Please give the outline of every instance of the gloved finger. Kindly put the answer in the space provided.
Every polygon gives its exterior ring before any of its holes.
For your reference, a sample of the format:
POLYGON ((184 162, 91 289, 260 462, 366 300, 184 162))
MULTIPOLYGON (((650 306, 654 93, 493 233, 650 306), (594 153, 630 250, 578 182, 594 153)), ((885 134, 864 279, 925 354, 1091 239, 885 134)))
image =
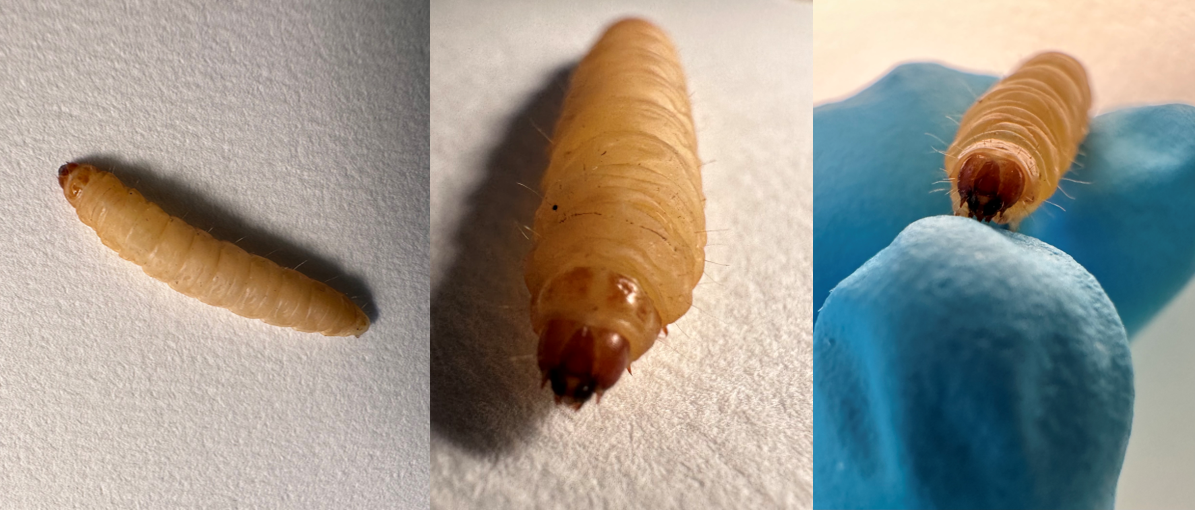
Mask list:
POLYGON ((888 246, 838 285, 825 302, 814 331, 814 507, 839 508, 1111 508, 1132 422, 1133 380, 1128 340, 1113 305, 1094 278, 1067 255, 1031 237, 999 230, 967 218, 944 216, 923 219, 910 225, 888 246))

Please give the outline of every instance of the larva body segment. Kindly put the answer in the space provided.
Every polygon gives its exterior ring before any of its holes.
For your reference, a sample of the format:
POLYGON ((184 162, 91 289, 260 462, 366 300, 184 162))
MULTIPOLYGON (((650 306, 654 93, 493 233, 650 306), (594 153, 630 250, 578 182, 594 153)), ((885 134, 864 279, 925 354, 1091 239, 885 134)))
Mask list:
POLYGON ((654 342, 664 326, 677 320, 691 307, 693 290, 703 273, 705 244, 704 199, 688 94, 677 54, 664 32, 646 21, 630 19, 612 25, 574 71, 550 150, 550 163, 541 183, 543 200, 533 219, 537 239, 526 265, 526 282, 531 294, 531 321, 540 341, 537 358, 546 383, 550 381, 557 396, 579 407, 593 394, 605 392, 654 342))
POLYGON ((947 175, 952 184, 950 194, 955 215, 974 217, 979 220, 1016 225, 1053 195, 1063 174, 1068 170, 1087 131, 1091 96, 1085 70, 1074 58, 1056 51, 1035 55, 984 94, 963 116, 958 132, 945 157, 947 175))
POLYGON ((142 267, 145 273, 168 284, 175 290, 214 306, 225 308, 241 316, 260 319, 269 324, 332 336, 359 336, 369 328, 369 318, 350 299, 323 283, 259 256, 250 254, 230 242, 217 240, 205 231, 194 228, 182 220, 167 214, 159 207, 143 198, 136 190, 125 187, 114 175, 85 164, 68 163, 59 169, 59 182, 68 201, 74 206, 81 221, 95 230, 103 243, 124 258, 142 267))

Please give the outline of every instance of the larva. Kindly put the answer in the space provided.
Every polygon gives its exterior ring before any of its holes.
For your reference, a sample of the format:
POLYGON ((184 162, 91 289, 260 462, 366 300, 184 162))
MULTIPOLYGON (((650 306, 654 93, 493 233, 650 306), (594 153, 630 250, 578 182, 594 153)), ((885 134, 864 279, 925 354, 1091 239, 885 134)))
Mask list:
POLYGON ((691 307, 693 290, 703 273, 705 236, 704 202, 694 129, 684 75, 673 45, 660 29, 644 20, 628 19, 612 25, 575 69, 550 148, 550 162, 541 182, 543 200, 534 216, 536 243, 526 262, 526 283, 531 295, 531 323, 539 337, 538 362, 545 383, 550 382, 556 397, 578 408, 594 394, 600 396, 652 346, 664 326, 677 320, 691 307))
POLYGON ((1008 223, 1015 227, 1054 193, 1063 174, 1068 170, 1087 131, 1091 95, 1085 70, 1074 58, 1056 51, 1035 55, 984 94, 962 117, 959 130, 945 157, 954 214, 989 222, 1008 223))
POLYGON ((332 336, 362 335, 369 327, 369 320, 362 310, 343 294, 292 269, 284 268, 265 258, 250 254, 230 242, 217 240, 205 231, 194 228, 177 217, 170 216, 135 190, 126 187, 113 175, 86 164, 68 163, 60 168, 58 179, 66 198, 76 211, 81 221, 95 230, 103 243, 124 258, 142 267, 145 273, 168 284, 175 290, 214 306, 225 308, 241 316, 260 319, 269 324, 332 336))

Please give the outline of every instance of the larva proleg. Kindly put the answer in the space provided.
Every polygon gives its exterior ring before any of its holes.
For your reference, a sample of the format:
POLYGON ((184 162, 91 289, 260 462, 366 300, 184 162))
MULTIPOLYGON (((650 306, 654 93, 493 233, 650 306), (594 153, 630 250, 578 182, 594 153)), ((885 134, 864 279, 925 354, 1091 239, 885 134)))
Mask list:
POLYGON ((664 326, 679 319, 691 307, 693 290, 703 273, 705 237, 704 202, 696 141, 685 79, 675 50, 663 31, 644 20, 628 19, 612 25, 575 69, 551 145, 550 162, 541 182, 543 201, 535 214, 534 230, 539 234, 526 266, 526 282, 531 294, 531 323, 539 337, 538 360, 545 384, 550 382, 557 399, 579 407, 593 395, 601 396, 653 344, 664 326))
POLYGON ((175 290, 214 306, 225 308, 241 316, 260 319, 269 324, 332 336, 359 336, 369 328, 369 320, 362 310, 343 294, 292 269, 284 268, 265 258, 250 254, 232 243, 214 239, 208 232, 194 228, 179 218, 168 215, 161 208, 145 199, 136 190, 126 187, 113 175, 86 164, 68 163, 59 169, 58 180, 69 203, 74 206, 81 221, 95 230, 103 243, 124 258, 140 266, 146 274, 168 284, 175 290))
POLYGON ((1032 57, 1011 74, 992 87, 963 115, 957 135, 946 153, 946 171, 952 186, 950 194, 955 215, 972 217, 982 221, 1012 224, 1014 228, 1054 193, 1063 174, 1068 170, 1087 131, 1091 95, 1085 70, 1075 59, 1062 53, 1048 52, 1032 57))

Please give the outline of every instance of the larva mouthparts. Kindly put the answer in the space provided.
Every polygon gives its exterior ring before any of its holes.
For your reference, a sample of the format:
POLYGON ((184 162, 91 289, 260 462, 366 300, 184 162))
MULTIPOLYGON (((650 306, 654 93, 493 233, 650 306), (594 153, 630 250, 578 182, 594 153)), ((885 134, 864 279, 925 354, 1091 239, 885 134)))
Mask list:
POLYGON ((125 187, 115 176, 89 165, 71 162, 59 168, 58 181, 68 202, 74 207, 81 221, 95 230, 103 243, 124 258, 141 266, 146 274, 171 286, 174 290, 245 317, 260 319, 269 324, 332 336, 359 336, 369 329, 370 319, 347 296, 290 268, 285 268, 265 258, 251 254, 231 243, 214 239, 211 235, 167 214, 157 205, 147 201, 136 190, 125 187))

